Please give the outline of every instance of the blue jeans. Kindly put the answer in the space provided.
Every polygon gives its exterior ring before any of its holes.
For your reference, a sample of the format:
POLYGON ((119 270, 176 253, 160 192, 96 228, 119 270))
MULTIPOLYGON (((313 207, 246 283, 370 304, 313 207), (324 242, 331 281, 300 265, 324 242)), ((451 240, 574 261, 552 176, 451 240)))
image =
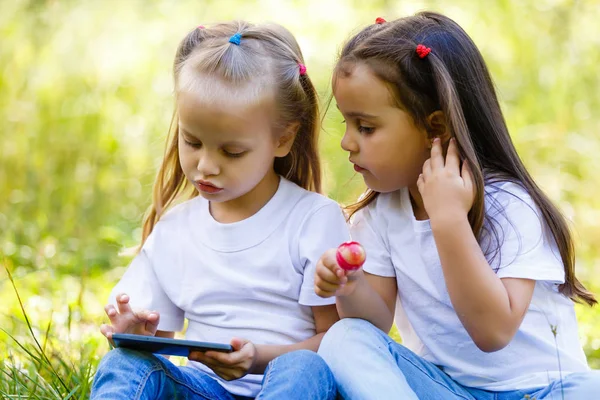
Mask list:
POLYGON ((385 333, 366 321, 358 319, 343 319, 329 329, 320 346, 319 353, 328 364, 335 377, 340 395, 343 399, 354 400, 442 400, 446 399, 481 400, 520 400, 524 399, 547 400, 579 400, 600 398, 600 371, 593 371, 570 374, 562 378, 562 386, 558 380, 544 388, 503 392, 493 392, 462 386, 453 380, 437 366, 425 360, 393 340, 385 333))
MULTIPOLYGON (((101 361, 92 386, 91 399, 115 400, 150 399, 169 399, 245 400, 250 398, 234 395, 228 392, 215 380, 204 372, 194 367, 177 366, 164 357, 137 351, 119 348, 109 351, 101 361)), ((291 399, 315 399, 334 400, 337 392, 333 376, 325 363, 316 353, 306 350, 301 350, 285 354, 271 361, 265 372, 261 391, 256 399, 291 399)))

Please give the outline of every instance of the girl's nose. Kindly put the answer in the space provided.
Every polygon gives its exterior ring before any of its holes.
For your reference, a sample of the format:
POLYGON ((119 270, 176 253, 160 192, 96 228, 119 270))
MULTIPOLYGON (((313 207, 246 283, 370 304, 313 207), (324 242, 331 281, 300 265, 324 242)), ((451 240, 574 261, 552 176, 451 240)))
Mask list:
POLYGON ((357 142, 352 138, 350 133, 349 133, 347 129, 341 141, 341 147, 346 151, 351 153, 355 153, 359 150, 357 142))
POLYGON ((220 173, 218 164, 215 159, 205 152, 199 156, 197 165, 197 169, 203 177, 218 175, 220 173))

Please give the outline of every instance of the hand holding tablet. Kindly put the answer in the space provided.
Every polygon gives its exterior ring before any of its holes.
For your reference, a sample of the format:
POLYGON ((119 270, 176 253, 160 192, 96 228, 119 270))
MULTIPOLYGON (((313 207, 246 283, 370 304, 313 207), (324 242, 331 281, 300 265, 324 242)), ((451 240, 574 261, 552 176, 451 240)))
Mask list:
POLYGON ((142 351, 147 351, 156 354, 187 357, 191 351, 215 351, 228 353, 233 351, 232 346, 228 344, 205 342, 149 336, 132 334, 112 333, 112 339, 116 347, 127 348, 142 351))

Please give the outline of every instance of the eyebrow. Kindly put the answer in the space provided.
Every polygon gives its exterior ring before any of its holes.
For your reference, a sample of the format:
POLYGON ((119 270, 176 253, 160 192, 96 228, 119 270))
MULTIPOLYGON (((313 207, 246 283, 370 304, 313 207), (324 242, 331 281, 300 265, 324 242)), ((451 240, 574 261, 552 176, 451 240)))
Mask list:
MULTIPOLYGON (((371 114, 363 113, 364 112, 351 111, 344 114, 349 117, 359 118, 374 119, 378 117, 376 116, 371 114)), ((339 111, 339 107, 336 103, 336 107, 338 108, 339 111)))
MULTIPOLYGON (((220 144, 221 147, 229 147, 227 146, 236 147, 244 147, 242 148, 248 147, 248 143, 246 143, 242 141, 236 141, 235 140, 226 142, 220 144)), ((199 140, 198 139, 197 137, 180 126, 179 129, 181 134, 184 134, 182 135, 195 139, 199 140)))

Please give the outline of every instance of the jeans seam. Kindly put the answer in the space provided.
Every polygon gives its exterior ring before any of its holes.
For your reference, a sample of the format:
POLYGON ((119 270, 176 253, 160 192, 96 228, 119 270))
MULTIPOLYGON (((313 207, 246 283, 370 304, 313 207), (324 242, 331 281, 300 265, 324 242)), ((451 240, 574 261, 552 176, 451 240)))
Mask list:
MULTIPOLYGON (((205 396, 207 395, 203 393, 200 393, 192 386, 187 383, 180 380, 171 375, 169 371, 165 371, 165 375, 178 384, 182 386, 184 386, 197 395, 200 396, 205 399, 210 400, 220 400, 217 398, 205 396)), ((211 379, 213 378, 208 377, 211 379)))
MULTIPOLYGON (((442 386, 450 391, 455 395, 461 398, 466 400, 470 400, 469 398, 459 393, 458 393, 454 390, 438 380, 438 379, 434 377, 430 377, 431 380, 437 384, 441 386, 442 386)), ((428 375, 426 371, 422 369, 420 365, 416 364, 411 360, 400 353, 398 353, 398 355, 411 364, 417 369, 419 370, 426 375, 428 375)), ((392 340, 388 340, 388 350, 389 350, 393 353, 391 348, 390 347, 392 344, 397 345, 401 345, 396 342, 392 340)))
POLYGON ((137 389, 134 400, 139 400, 141 397, 143 393, 143 389, 146 385, 148 379, 151 374, 161 369, 163 369, 161 365, 159 364, 155 364, 153 363, 152 367, 147 370, 147 371, 143 377, 137 389))
POLYGON ((267 385, 271 379, 272 372, 274 368, 277 358, 276 358, 271 361, 271 365, 269 367, 266 375, 264 378, 264 384, 261 386, 267 386, 267 385))
POLYGON ((175 377, 157 360, 155 360, 152 367, 148 369, 139 386, 134 400, 140 400, 143 393, 143 389, 146 384, 148 379, 152 373, 157 372, 161 370, 165 373, 166 377, 178 384, 185 387, 197 395, 207 400, 220 400, 212 397, 207 397, 206 395, 195 390, 194 387, 180 380, 175 377))

